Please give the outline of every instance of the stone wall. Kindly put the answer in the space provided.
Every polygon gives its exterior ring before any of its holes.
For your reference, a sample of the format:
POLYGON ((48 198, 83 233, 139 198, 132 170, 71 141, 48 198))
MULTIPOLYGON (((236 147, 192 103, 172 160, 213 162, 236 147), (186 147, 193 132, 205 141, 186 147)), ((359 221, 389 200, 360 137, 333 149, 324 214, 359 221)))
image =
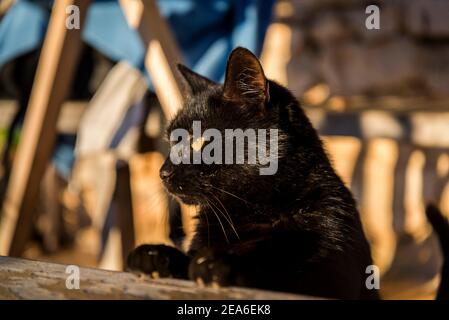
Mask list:
POLYGON ((290 16, 282 19, 293 28, 292 58, 288 67, 289 86, 296 93, 300 94, 317 84, 327 84, 331 95, 347 97, 363 95, 371 97, 388 96, 392 95, 408 97, 449 98, 449 0, 380 0, 376 1, 356 0, 290 0, 293 10, 290 16), (380 10, 380 29, 367 30, 365 21, 369 15, 364 11, 369 4, 376 4, 380 10))

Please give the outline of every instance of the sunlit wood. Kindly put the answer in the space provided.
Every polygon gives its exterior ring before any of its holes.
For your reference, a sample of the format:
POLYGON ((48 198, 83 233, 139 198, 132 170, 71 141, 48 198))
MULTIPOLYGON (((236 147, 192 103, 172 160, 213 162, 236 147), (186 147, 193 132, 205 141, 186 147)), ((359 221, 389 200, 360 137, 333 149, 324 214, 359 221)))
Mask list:
POLYGON ((0 255, 12 255, 17 256, 21 254, 25 246, 31 226, 33 214, 39 190, 40 182, 51 154, 55 137, 57 120, 61 106, 67 95, 73 76, 73 72, 76 65, 81 44, 81 30, 74 29, 70 30, 66 28, 66 6, 77 5, 80 9, 80 25, 82 25, 86 11, 90 1, 86 0, 62 0, 55 1, 40 59, 25 119, 21 138, 15 159, 4 203, 2 221, 0 227, 0 255))

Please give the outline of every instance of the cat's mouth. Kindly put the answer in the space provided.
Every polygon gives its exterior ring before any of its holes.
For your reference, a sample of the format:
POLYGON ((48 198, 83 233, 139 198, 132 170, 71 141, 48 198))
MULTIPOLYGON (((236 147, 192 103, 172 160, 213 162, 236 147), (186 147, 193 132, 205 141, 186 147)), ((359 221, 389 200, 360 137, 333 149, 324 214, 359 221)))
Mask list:
POLYGON ((183 203, 189 205, 197 205, 201 203, 201 198, 199 195, 195 195, 181 194, 177 193, 179 194, 172 194, 176 197, 183 203))
POLYGON ((202 195, 196 192, 184 189, 182 186, 175 186, 177 187, 168 184, 164 184, 168 192, 175 197, 185 204, 190 205, 196 205, 201 203, 202 195))

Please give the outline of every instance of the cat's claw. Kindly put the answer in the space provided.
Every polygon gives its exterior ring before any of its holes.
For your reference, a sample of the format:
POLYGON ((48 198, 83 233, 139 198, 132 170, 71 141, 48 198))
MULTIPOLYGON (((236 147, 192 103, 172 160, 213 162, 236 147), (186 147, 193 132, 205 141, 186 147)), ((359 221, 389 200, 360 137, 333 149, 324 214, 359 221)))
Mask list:
POLYGON ((213 250, 207 249, 199 252, 192 260, 189 267, 189 278, 195 281, 200 287, 209 286, 216 288, 225 286, 235 285, 235 273, 234 275, 235 268, 232 267, 232 260, 230 256, 221 254, 216 254, 213 250))
POLYGON ((132 251, 128 257, 127 262, 127 269, 132 272, 137 273, 144 273, 154 279, 163 278, 187 278, 187 271, 189 259, 184 253, 175 248, 164 245, 141 245, 132 251))

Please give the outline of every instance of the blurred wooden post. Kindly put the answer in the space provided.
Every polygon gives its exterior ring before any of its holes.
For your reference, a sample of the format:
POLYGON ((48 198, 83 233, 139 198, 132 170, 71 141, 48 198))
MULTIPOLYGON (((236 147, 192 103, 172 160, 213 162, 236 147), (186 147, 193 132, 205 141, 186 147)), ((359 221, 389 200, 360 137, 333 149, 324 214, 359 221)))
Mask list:
MULTIPOLYGON (((66 29, 66 8, 72 4, 80 8, 80 27, 82 27, 90 0, 59 0, 55 2, 44 43, 23 129, 3 208, 3 214, 0 226, 0 255, 20 255, 24 248, 30 231, 41 180, 52 152, 56 133, 56 124, 61 106, 65 99, 73 79, 73 73, 78 57, 81 44, 81 31, 76 29, 70 30, 66 29)), ((145 60, 145 66, 151 76, 157 95, 168 120, 182 107, 182 98, 179 79, 176 70, 176 64, 182 61, 180 52, 166 22, 160 15, 154 0, 119 0, 129 21, 129 5, 141 8, 141 15, 136 26, 147 49, 145 60)), ((126 241, 127 247, 132 241, 132 237, 126 241)))
POLYGON ((180 89, 180 84, 176 65, 183 61, 179 48, 167 23, 161 16, 154 0, 120 0, 120 3, 130 25, 138 30, 144 45, 147 49, 145 60, 145 66, 151 77, 155 90, 167 119, 171 119, 176 112, 182 105, 182 97, 180 89))
MULTIPOLYGON (((165 115, 166 119, 170 120, 182 106, 183 101, 181 91, 181 85, 177 69, 177 64, 183 62, 182 56, 175 39, 165 19, 161 17, 155 0, 119 0, 130 26, 137 29, 147 50, 145 58, 145 66, 150 76, 165 115)), ((184 225, 184 229, 188 238, 192 230, 193 219, 191 213, 195 208, 182 205, 181 207, 184 225)))
POLYGON ((2 220, 0 226, 0 255, 20 256, 25 247, 33 221, 33 215, 37 201, 41 180, 53 150, 56 132, 56 126, 61 106, 69 92, 81 45, 81 30, 66 28, 66 20, 68 16, 65 9, 71 5, 78 6, 80 13, 80 27, 82 27, 90 0, 57 0, 54 4, 37 70, 20 141, 12 170, 3 208, 2 220))

